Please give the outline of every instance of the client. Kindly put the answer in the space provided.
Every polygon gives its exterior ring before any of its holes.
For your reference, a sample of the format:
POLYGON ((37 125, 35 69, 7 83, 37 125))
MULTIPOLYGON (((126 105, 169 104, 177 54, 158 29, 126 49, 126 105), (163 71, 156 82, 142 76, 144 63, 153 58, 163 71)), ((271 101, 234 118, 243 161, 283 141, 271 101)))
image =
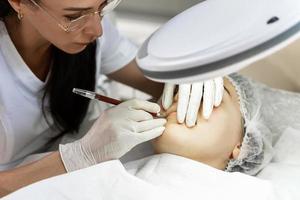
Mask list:
POLYGON ((222 103, 219 108, 215 108, 209 120, 205 120, 201 115, 202 111, 200 109, 197 124, 194 128, 189 128, 182 124, 178 124, 176 118, 176 97, 173 105, 167 112, 167 123, 165 131, 162 136, 152 141, 155 153, 166 153, 173 154, 192 159, 221 170, 232 172, 236 171, 245 173, 250 175, 254 175, 266 165, 270 160, 272 156, 272 135, 270 131, 264 129, 262 125, 260 117, 261 103, 256 95, 255 88, 249 79, 236 74, 233 74, 224 79, 224 84, 225 90, 222 103))

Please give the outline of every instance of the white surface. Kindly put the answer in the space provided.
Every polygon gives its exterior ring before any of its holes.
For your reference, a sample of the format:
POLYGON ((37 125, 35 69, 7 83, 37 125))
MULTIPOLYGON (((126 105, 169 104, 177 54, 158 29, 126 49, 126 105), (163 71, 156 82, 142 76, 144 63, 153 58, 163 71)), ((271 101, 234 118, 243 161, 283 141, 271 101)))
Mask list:
POLYGON ((122 34, 127 37, 137 45, 140 46, 145 40, 147 38, 154 32, 163 24, 168 21, 169 18, 160 16, 148 15, 144 15, 137 13, 119 12, 115 12, 115 15, 112 16, 114 17, 116 26, 120 32, 122 34))
POLYGON ((162 154, 148 157, 144 159, 129 162, 123 166, 119 161, 110 161, 88 168, 68 174, 48 179, 24 188, 4 198, 4 200, 33 199, 57 199, 134 199, 203 199, 228 199, 232 200, 237 199, 275 199, 294 200, 300 198, 300 150, 298 146, 300 139, 300 131, 290 128, 283 133, 275 148, 275 154, 274 158, 270 164, 258 174, 257 178, 238 173, 229 173, 217 170, 201 163, 180 157, 167 154, 162 154))
POLYGON ((239 173, 227 173, 210 167, 194 161, 168 154, 162 154, 129 163, 124 168, 119 161, 111 161, 86 169, 62 176, 55 177, 30 186, 2 199, 4 200, 13 199, 78 199, 129 199, 133 200, 148 199, 200 199, 204 198, 207 200, 213 199, 234 200, 238 200, 242 198, 246 200, 256 199, 261 200, 273 199, 273 189, 270 182, 262 180, 239 173))
MULTIPOLYGON (((158 30, 140 50, 137 60, 142 70, 160 73, 186 69, 211 63, 231 57, 262 44, 270 40, 283 33, 295 25, 300 22, 300 2, 297 0, 288 0, 284 1, 278 0, 230 0, 226 1, 218 0, 212 0, 201 3, 171 19, 168 23, 158 30), (275 16, 279 17, 280 20, 271 25, 267 25, 267 21, 275 16), (257 14, 253 15, 254 11, 257 14)), ((212 72, 205 73, 205 75, 193 74, 189 77, 178 79, 170 77, 164 79, 156 78, 149 75, 151 79, 158 81, 178 83, 179 82, 189 82, 203 79, 207 79, 218 76, 222 76, 237 71, 253 62, 273 53, 296 39, 300 34, 291 38, 274 46, 268 50, 249 56, 246 60, 231 64, 223 69, 212 72)))
POLYGON ((131 12, 139 12, 145 14, 158 15, 162 16, 171 17, 177 14, 183 10, 203 0, 183 0, 185 1, 179 0, 125 0, 127 1, 122 1, 120 5, 118 6, 116 10, 119 11, 119 10, 131 12))
POLYGON ((292 128, 288 128, 282 135, 275 147, 275 155, 271 163, 258 174, 257 177, 264 179, 270 180, 272 183, 280 199, 300 199, 300 190, 299 192, 300 184, 300 150, 299 146, 300 140, 300 131, 292 128))

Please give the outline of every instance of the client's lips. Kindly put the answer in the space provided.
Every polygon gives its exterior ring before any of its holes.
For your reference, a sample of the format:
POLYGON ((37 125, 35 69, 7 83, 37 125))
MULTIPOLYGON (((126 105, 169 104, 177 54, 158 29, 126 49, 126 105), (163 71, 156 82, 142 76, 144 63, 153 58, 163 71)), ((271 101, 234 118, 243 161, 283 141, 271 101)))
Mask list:
POLYGON ((164 110, 166 116, 167 116, 174 112, 176 113, 177 111, 177 104, 172 105, 169 109, 168 108, 165 112, 164 110))
POLYGON ((166 115, 166 118, 168 118, 171 117, 169 118, 175 117, 176 119, 177 115, 177 112, 174 111, 169 113, 166 115))

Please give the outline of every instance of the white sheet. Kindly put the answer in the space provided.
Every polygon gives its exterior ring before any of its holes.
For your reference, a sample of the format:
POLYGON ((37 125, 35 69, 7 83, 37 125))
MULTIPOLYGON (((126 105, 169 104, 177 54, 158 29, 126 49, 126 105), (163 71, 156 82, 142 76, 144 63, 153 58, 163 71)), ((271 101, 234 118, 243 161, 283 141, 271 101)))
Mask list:
POLYGON ((119 160, 107 162, 82 170, 45 180, 22 189, 4 198, 4 200, 27 199, 43 199, 48 200, 73 199, 77 200, 88 199, 94 200, 105 199, 126 199, 136 200, 145 199, 202 199, 209 200, 213 199, 232 200, 239 199, 248 200, 282 199, 286 200, 293 199, 300 199, 300 150, 299 146, 300 140, 300 132, 291 128, 286 130, 276 145, 275 157, 269 165, 255 177, 248 176, 240 173, 227 173, 210 167, 201 163, 181 157, 167 154, 161 154, 130 162, 124 165, 119 160))
POLYGON ((203 198, 208 199, 218 199, 227 200, 241 199, 245 200, 262 199, 274 199, 273 194, 273 189, 270 182, 262 180, 239 173, 227 173, 188 159, 168 154, 160 154, 126 164, 124 168, 120 161, 114 161, 106 162, 96 166, 61 176, 56 177, 31 185, 12 194, 3 199, 53 199, 57 200, 64 199, 106 199, 129 199, 133 200, 148 199, 199 199, 203 198))
POLYGON ((300 131, 292 128, 288 128, 282 135, 275 147, 275 155, 271 163, 260 172, 257 176, 258 178, 265 179, 271 181, 276 192, 276 196, 282 199, 300 199, 300 145, 300 131))

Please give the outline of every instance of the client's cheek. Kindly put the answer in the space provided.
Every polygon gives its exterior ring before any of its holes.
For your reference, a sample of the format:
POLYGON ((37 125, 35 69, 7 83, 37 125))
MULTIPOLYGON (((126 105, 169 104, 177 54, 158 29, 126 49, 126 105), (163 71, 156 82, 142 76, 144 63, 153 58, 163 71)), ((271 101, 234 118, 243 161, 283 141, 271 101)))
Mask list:
POLYGON ((183 129, 180 125, 176 124, 167 124, 164 132, 161 136, 157 138, 152 141, 154 148, 157 153, 176 153, 178 149, 180 149, 186 145, 186 130, 183 130, 183 129))
POLYGON ((167 117, 167 125, 170 124, 177 124, 177 112, 171 112, 173 113, 169 113, 167 117))
POLYGON ((226 111, 225 103, 223 101, 222 103, 219 107, 215 107, 214 106, 213 111, 210 116, 209 119, 205 119, 203 116, 203 111, 202 106, 199 112, 198 113, 197 124, 205 124, 209 123, 217 125, 217 121, 219 121, 221 120, 220 116, 223 116, 226 111))

